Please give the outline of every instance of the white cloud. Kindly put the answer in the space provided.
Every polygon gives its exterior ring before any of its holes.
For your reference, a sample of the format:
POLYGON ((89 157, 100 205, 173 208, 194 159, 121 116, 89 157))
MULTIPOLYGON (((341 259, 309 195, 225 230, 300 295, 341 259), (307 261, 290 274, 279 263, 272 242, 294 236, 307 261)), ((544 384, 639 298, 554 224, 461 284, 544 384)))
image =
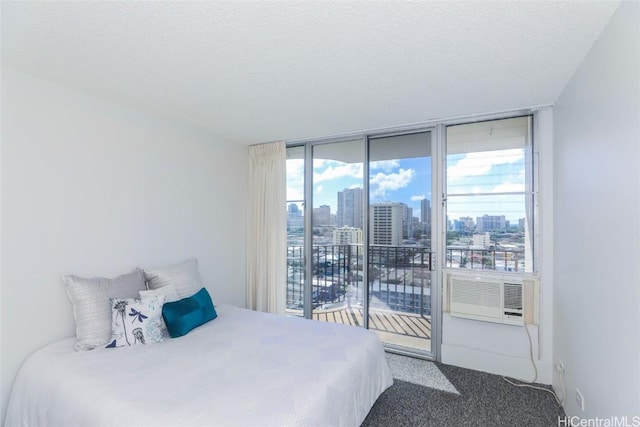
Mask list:
POLYGON ((496 193, 517 192, 525 192, 525 172, 523 168, 519 173, 511 175, 508 179, 494 187, 491 191, 496 193))
POLYGON ((496 193, 519 192, 525 192, 525 186, 523 182, 516 183, 512 182, 505 182, 500 184, 493 188, 492 192, 496 193))
POLYGON ((304 169, 304 159, 289 159, 286 163, 286 176, 288 181, 297 181, 303 179, 304 169))
POLYGON ((323 190, 323 186, 321 185, 317 185, 315 189, 315 193, 321 193, 323 190))
POLYGON ((339 178, 348 177, 357 178, 362 179, 363 175, 363 169, 362 164, 359 163, 355 164, 343 164, 331 165, 327 167, 324 171, 320 172, 314 172, 313 182, 316 184, 323 181, 331 180, 339 178))
POLYGON ((303 200, 304 176, 304 159, 289 159, 286 163, 287 194, 287 200, 303 200))
POLYGON ((313 161, 313 165, 314 169, 316 169, 324 167, 330 165, 337 165, 341 164, 341 163, 334 160, 322 159, 314 158, 313 161))
POLYGON ((384 173, 389 173, 400 166, 400 164, 398 160, 382 160, 384 161, 380 161, 370 162, 370 169, 371 171, 379 169, 382 169, 384 173))
POLYGON ((288 187, 287 190, 287 200, 303 200, 304 196, 304 195, 302 190, 297 188, 288 187))
POLYGON ((415 171, 412 169, 400 169, 398 173, 387 174, 379 173, 370 179, 371 197, 384 197, 388 191, 394 191, 407 186, 411 181, 415 175, 415 171))
POLYGON ((413 195, 415 196, 411 196, 410 199, 412 201, 421 201, 426 198, 425 195, 413 195))
POLYGON ((514 163, 523 159, 524 154, 522 149, 512 149, 508 150, 477 152, 469 153, 464 156, 454 165, 447 168, 447 178, 452 179, 483 175, 489 173, 492 167, 504 164, 514 163))

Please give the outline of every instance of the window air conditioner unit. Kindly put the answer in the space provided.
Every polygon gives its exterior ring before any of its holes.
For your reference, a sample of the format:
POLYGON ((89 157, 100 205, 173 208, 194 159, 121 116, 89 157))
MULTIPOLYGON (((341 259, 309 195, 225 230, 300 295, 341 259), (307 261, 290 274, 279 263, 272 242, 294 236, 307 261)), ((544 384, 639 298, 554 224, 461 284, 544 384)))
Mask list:
POLYGON ((450 287, 450 314, 453 316, 512 325, 524 325, 523 297, 523 283, 511 283, 483 278, 477 278, 461 276, 451 276, 450 287))

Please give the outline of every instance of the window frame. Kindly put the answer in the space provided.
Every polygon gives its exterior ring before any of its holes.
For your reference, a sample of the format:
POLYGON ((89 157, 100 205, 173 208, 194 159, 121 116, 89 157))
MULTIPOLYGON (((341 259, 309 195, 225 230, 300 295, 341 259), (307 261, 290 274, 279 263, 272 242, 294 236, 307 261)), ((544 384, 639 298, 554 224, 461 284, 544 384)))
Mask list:
POLYGON ((462 118, 442 121, 442 137, 440 141, 441 155, 441 183, 442 205, 440 230, 442 238, 441 254, 443 261, 442 265, 443 271, 448 273, 463 272, 472 272, 480 276, 485 275, 489 276, 540 277, 539 231, 540 215, 539 202, 540 198, 539 189, 539 145, 536 132, 538 121, 537 108, 514 111, 510 113, 498 113, 482 115, 474 118, 462 118), (530 240, 532 264, 530 271, 503 271, 492 269, 480 269, 452 268, 446 267, 447 245, 447 222, 446 217, 447 213, 446 204, 448 196, 446 192, 447 180, 446 174, 447 168, 447 127, 454 126, 495 121, 521 117, 530 117, 529 127, 530 149, 531 159, 528 166, 531 166, 531 190, 522 192, 526 197, 531 197, 531 206, 530 211, 531 221, 530 240))
MULTIPOLYGON (((541 146, 548 147, 549 131, 549 110, 551 106, 542 105, 528 108, 467 116, 454 117, 427 121, 410 125, 374 129, 350 133, 336 134, 329 136, 286 141, 286 147, 305 146, 305 165, 313 165, 312 150, 306 148, 315 145, 362 139, 368 147, 368 139, 396 134, 416 133, 431 129, 434 140, 432 156, 434 169, 432 198, 431 203, 433 248, 435 256, 434 277, 437 282, 432 288, 432 337, 431 356, 426 357, 439 360, 441 355, 442 315, 448 305, 443 299, 446 295, 445 275, 455 271, 461 272, 473 270, 447 269, 444 261, 440 262, 438 258, 444 259, 446 255, 446 221, 444 203, 444 197, 446 162, 446 126, 456 125, 526 116, 531 116, 529 132, 531 138, 532 196, 531 214, 533 219, 531 237, 533 263, 531 272, 509 272, 502 272, 494 270, 474 270, 474 275, 491 277, 511 275, 521 279, 542 277, 540 266, 549 264, 548 254, 543 260, 539 249, 544 243, 540 238, 541 211, 550 216, 549 208, 540 207, 540 200, 550 201, 553 193, 551 186, 545 199, 539 192, 541 177, 539 173, 541 169, 539 162, 541 146)), ((312 190, 313 167, 305 167, 305 194, 311 195, 304 201, 305 231, 305 251, 311 252, 311 246, 306 243, 312 236, 311 214, 313 209, 312 190)), ((310 307, 312 303, 311 287, 307 287, 304 301, 305 307, 310 307)), ((312 258, 312 254, 305 255, 305 261, 312 258)), ((368 195, 368 181, 366 181, 367 191, 368 195)))

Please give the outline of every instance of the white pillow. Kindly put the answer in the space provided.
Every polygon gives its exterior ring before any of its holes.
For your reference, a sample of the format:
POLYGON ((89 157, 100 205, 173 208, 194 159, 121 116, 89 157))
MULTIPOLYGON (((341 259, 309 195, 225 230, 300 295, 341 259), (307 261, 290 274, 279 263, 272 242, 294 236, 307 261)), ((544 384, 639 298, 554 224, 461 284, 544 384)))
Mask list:
POLYGON ((201 282, 200 276, 196 259, 190 259, 181 263, 172 265, 162 268, 147 270, 143 270, 146 281, 149 289, 155 290, 170 285, 174 285, 180 299, 191 296, 200 290, 203 286, 201 282))
POLYGON ((181 299, 178 295, 175 285, 171 284, 157 289, 146 290, 138 292, 141 300, 142 300, 159 296, 165 296, 165 303, 169 302, 173 302, 181 299))
POLYGON ((139 270, 131 273, 119 276, 113 279, 105 278, 84 278, 72 275, 63 275, 62 279, 72 304, 76 323, 77 342, 75 346, 75 350, 91 350, 97 347, 107 345, 111 336, 111 317, 110 298, 136 298, 141 290, 145 289, 144 275, 139 270))
MULTIPOLYGON (((160 296, 164 297, 164 301, 165 303, 177 301, 181 299, 178 296, 175 286, 171 284, 160 288, 152 290, 141 291, 139 292, 140 298, 144 303, 147 299, 154 298, 160 296)), ((160 321, 161 325, 162 336, 165 338, 170 338, 164 319, 161 317, 160 321)))
POLYGON ((164 301, 164 296, 156 296, 143 301, 136 299, 121 299, 113 298, 110 300, 111 304, 112 320, 112 329, 111 342, 105 347, 118 347, 150 344, 164 341, 161 330, 162 308, 164 301))

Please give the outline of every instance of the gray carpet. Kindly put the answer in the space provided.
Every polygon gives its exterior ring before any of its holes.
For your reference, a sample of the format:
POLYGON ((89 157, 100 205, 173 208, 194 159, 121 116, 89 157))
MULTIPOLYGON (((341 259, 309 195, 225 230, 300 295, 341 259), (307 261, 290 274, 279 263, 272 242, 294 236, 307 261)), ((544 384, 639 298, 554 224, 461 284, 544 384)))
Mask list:
POLYGON ((511 386, 499 376, 438 363, 427 362, 395 355, 388 355, 389 364, 394 375, 394 385, 382 394, 363 423, 361 427, 396 427, 409 426, 413 427, 482 426, 516 426, 549 427, 558 425, 558 417, 564 417, 564 412, 550 393, 527 388, 511 386))
POLYGON ((457 390, 438 368, 435 363, 428 361, 399 355, 390 353, 386 353, 386 357, 390 368, 392 372, 394 380, 399 380, 452 393, 459 394, 457 390))

